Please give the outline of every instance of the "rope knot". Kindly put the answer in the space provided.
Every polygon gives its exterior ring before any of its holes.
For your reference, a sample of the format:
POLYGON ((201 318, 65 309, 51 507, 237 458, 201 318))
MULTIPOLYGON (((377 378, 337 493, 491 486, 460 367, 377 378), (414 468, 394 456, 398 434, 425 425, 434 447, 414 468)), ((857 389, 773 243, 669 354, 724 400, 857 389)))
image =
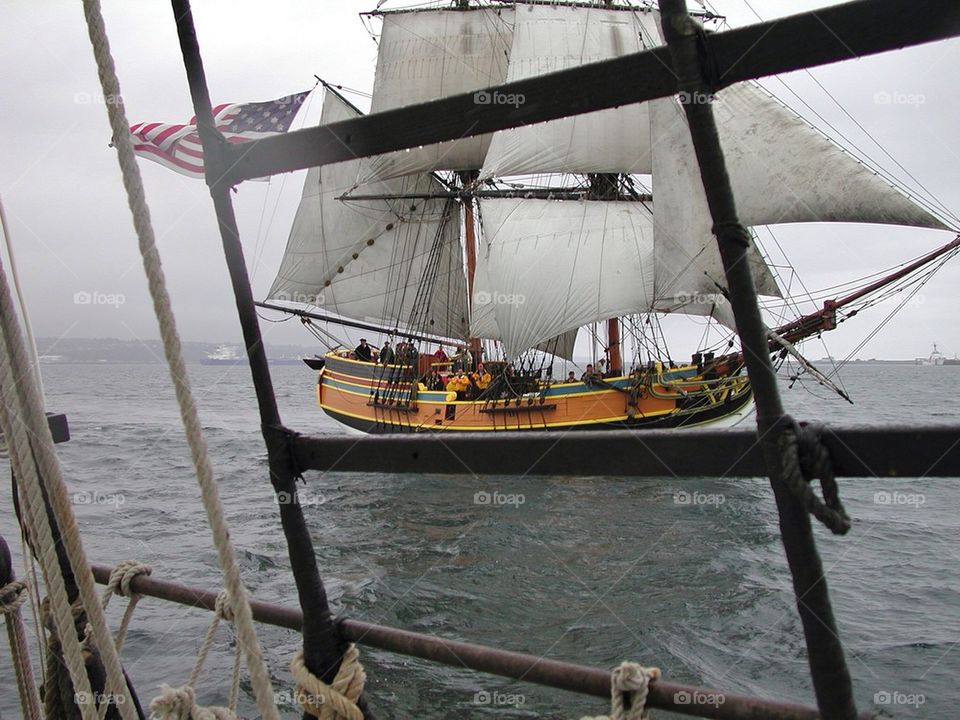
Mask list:
POLYGON ((152 568, 148 565, 134 560, 124 560, 117 564, 111 572, 107 587, 114 593, 129 598, 134 594, 130 588, 130 584, 134 578, 140 575, 145 575, 149 576, 152 572, 152 568))
POLYGON ((217 706, 204 707, 196 705, 194 691, 190 686, 181 686, 176 688, 163 684, 161 688, 161 694, 150 702, 151 720, 237 720, 236 714, 228 708, 217 706))
POLYGON ((26 584, 22 581, 13 581, 0 588, 0 614, 5 615, 15 613, 23 605, 27 598, 26 584))
POLYGON ((160 694, 150 702, 151 720, 190 720, 191 713, 195 705, 194 690, 188 686, 182 686, 175 688, 163 683, 160 694))
POLYGON ((363 720, 363 714, 356 704, 362 693, 366 678, 365 672, 359 661, 359 653, 355 645, 351 643, 344 652, 339 669, 332 683, 328 685, 311 673, 305 666, 302 649, 296 653, 291 662, 291 669, 295 682, 295 696, 305 712, 320 720, 363 720))
POLYGON ((228 591, 224 588, 218 595, 215 602, 215 615, 220 618, 229 622, 233 622, 235 617, 232 599, 228 591))
POLYGON ((787 416, 783 420, 786 425, 778 440, 783 464, 783 480, 792 493, 808 512, 815 517, 835 534, 845 535, 851 527, 851 521, 840 499, 829 451, 821 441, 823 425, 795 422, 787 416), (810 486, 813 479, 819 479, 823 498, 818 497, 810 486))
POLYGON ((625 661, 611 672, 611 711, 609 716, 585 717, 580 720, 649 720, 650 716, 646 708, 650 682, 657 680, 661 677, 661 670, 656 667, 645 667, 637 663, 625 661))

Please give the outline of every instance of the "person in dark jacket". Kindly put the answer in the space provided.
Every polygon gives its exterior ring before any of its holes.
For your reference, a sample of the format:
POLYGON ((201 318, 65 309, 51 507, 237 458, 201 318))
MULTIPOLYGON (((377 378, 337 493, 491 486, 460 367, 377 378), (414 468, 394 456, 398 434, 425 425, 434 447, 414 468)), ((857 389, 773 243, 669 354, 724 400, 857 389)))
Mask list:
POLYGON ((368 362, 372 362, 372 348, 367 343, 366 338, 361 338, 360 343, 355 349, 355 355, 357 360, 368 362))
POLYGON ((393 348, 391 346, 389 341, 385 341, 383 346, 379 353, 379 362, 384 365, 393 364, 395 356, 393 348))

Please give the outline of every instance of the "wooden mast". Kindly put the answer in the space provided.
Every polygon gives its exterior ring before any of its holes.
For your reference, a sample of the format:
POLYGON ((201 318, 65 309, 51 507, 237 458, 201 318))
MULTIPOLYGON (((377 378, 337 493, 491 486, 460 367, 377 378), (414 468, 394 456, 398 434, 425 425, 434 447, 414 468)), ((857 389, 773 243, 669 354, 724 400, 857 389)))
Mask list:
MULTIPOLYGON (((475 224, 472 194, 466 193, 463 206, 465 231, 464 239, 466 254, 467 286, 468 296, 467 302, 468 310, 472 311, 472 304, 474 281, 476 266, 476 251, 475 224)), ((475 363, 481 362, 482 346, 480 338, 471 336, 469 340, 469 348, 475 363)), ((478 171, 464 171, 459 174, 463 188, 467 188, 476 180, 479 175, 478 171)))
POLYGON ((608 372, 619 375, 622 369, 620 331, 620 319, 616 317, 607 320, 607 344, 608 366, 608 372))
MULTIPOLYGON (((590 184, 589 197, 594 200, 621 200, 620 185, 620 176, 615 173, 588 174, 590 184)), ((607 320, 607 334, 606 353, 608 366, 606 371, 612 374, 619 374, 622 369, 620 331, 620 317, 615 317, 607 320)), ((610 0, 606 3, 610 5, 610 0)))

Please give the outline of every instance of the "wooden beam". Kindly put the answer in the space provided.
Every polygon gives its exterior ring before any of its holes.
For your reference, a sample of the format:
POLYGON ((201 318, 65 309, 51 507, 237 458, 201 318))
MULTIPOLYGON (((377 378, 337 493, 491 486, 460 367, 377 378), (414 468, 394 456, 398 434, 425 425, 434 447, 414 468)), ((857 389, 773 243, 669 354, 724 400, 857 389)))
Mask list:
MULTIPOLYGON (((747 430, 663 430, 574 432, 428 433, 410 435, 332 436, 297 436, 294 442, 294 458, 300 470, 375 473, 382 472, 464 474, 509 476, 514 475, 654 477, 763 477, 767 473, 754 428, 747 430)), ((960 477, 960 426, 913 427, 893 426, 885 427, 826 428, 821 439, 830 451, 836 476, 875 478, 960 477)))

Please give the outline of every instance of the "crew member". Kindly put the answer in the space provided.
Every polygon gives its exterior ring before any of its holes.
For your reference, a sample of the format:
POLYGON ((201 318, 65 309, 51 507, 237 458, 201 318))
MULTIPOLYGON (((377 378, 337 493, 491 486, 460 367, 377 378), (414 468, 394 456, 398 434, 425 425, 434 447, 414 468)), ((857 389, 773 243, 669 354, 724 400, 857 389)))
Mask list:
POLYGON ((360 338, 360 344, 356 347, 354 352, 357 360, 368 362, 372 362, 372 348, 367 344, 367 340, 364 338, 360 338))
POLYGON ((379 362, 384 365, 393 364, 395 356, 393 348, 391 346, 389 341, 385 341, 384 344, 379 353, 379 362))

